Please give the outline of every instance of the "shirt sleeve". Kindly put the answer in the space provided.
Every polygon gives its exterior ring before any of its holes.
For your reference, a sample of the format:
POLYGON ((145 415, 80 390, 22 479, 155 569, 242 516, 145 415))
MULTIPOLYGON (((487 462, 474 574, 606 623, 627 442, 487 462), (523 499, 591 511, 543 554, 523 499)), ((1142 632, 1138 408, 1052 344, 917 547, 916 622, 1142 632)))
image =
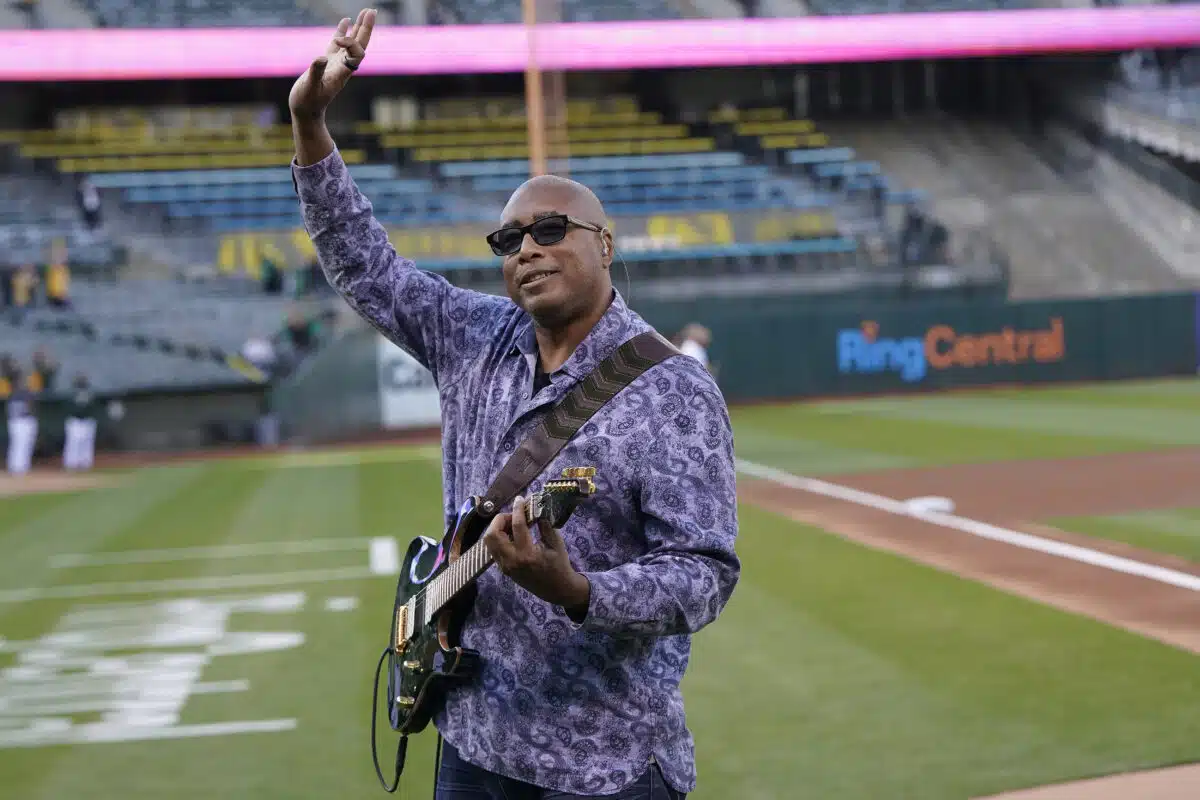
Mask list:
POLYGON ((503 299, 453 286, 442 276, 418 269, 412 261, 398 255, 389 241, 386 230, 374 216, 371 203, 358 188, 336 147, 324 160, 302 168, 293 158, 292 173, 305 228, 314 244, 322 270, 331 285, 357 313, 391 341, 406 351, 431 372, 439 387, 451 384, 489 339, 492 326, 487 323, 503 310, 503 299))
POLYGON ((695 393, 651 445, 645 461, 640 498, 649 550, 642 557, 604 572, 585 572, 591 587, 586 616, 573 627, 581 630, 631 636, 665 636, 695 633, 716 619, 728 601, 740 576, 741 565, 735 550, 738 522, 732 430, 725 403, 714 388, 695 393))

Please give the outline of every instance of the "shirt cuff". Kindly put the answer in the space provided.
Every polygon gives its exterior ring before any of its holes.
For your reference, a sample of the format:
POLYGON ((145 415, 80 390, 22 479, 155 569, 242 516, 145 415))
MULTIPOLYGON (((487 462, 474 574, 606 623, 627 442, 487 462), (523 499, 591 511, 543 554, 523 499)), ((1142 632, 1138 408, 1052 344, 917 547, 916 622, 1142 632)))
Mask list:
POLYGON ((594 573, 582 573, 589 583, 589 593, 588 602, 582 622, 576 622, 564 607, 563 613, 571 630, 576 631, 592 627, 589 624, 594 618, 599 583, 594 579, 594 573))
POLYGON ((294 191, 302 202, 311 203, 320 199, 320 188, 332 179, 337 180, 346 170, 346 166, 336 145, 329 154, 319 161, 307 166, 299 166, 298 157, 294 155, 290 163, 294 191))

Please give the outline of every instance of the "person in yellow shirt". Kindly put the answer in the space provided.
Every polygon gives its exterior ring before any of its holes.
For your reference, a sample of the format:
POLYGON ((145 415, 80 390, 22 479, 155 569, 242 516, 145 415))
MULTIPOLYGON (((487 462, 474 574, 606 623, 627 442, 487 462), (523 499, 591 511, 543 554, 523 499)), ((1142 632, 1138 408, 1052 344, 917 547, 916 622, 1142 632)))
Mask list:
POLYGON ((14 389, 13 380, 17 370, 16 363, 12 356, 8 354, 0 355, 0 400, 7 400, 11 395, 14 389))
POLYGON ((31 265, 26 265, 18 270, 14 275, 12 281, 13 307, 20 309, 32 306, 34 290, 38 281, 36 273, 31 265))
POLYGON ((57 238, 52 244, 49 261, 46 270, 46 289, 47 301, 51 306, 59 308, 67 307, 69 303, 68 299, 70 276, 67 251, 65 241, 57 238))
POLYGON ((70 272, 68 266, 64 263, 52 263, 47 266, 46 275, 46 288, 47 300, 50 305, 57 308, 65 308, 70 306, 69 295, 70 272))
POLYGON ((32 368, 29 372, 26 381, 26 388, 33 393, 38 394, 49 391, 55 391, 55 381, 59 367, 56 361, 43 349, 37 349, 33 355, 32 368))

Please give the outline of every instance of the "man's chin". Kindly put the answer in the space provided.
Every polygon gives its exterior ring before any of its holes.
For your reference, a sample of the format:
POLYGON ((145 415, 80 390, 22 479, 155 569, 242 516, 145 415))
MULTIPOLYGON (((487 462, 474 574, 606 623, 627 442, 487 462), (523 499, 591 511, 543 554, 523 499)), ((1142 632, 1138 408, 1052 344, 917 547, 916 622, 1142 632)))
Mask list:
POLYGON ((521 306, 541 328, 556 328, 568 323, 573 313, 565 298, 559 296, 555 293, 548 293, 522 299, 521 306))

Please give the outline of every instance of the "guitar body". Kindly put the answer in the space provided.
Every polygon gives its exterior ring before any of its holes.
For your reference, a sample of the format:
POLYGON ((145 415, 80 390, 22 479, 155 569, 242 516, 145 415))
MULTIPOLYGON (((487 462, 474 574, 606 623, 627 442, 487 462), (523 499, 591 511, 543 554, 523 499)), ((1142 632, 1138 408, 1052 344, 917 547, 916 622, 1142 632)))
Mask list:
POLYGON ((451 567, 458 558, 480 540, 491 520, 477 511, 478 498, 471 497, 461 510, 455 524, 450 527, 440 543, 419 536, 410 542, 402 563, 392 624, 396 654, 389 679, 388 711, 392 729, 403 734, 419 733, 426 728, 450 689, 472 679, 478 671, 479 654, 460 645, 462 626, 473 604, 477 590, 474 581, 463 588, 426 624, 417 624, 405 641, 400 633, 403 613, 423 613, 422 591, 451 567))

